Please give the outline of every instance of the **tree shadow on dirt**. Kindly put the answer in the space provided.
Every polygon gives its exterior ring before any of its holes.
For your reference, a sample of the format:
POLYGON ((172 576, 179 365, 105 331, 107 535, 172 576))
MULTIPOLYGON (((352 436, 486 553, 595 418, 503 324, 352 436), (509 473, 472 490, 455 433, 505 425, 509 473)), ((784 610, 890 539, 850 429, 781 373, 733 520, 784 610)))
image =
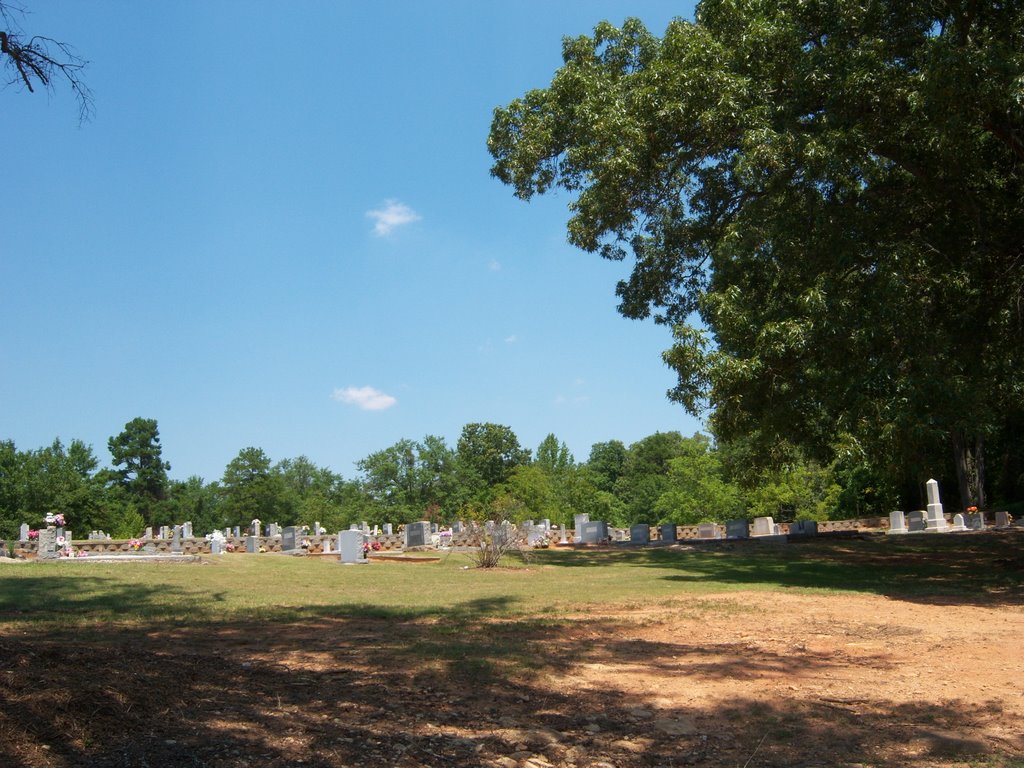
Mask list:
POLYGON ((539 554, 538 561, 551 565, 568 568, 616 565, 631 567, 649 567, 678 571, 664 578, 685 583, 715 582, 756 587, 820 588, 864 592, 907 601, 989 606, 1024 605, 1024 532, 999 531, 968 535, 866 536, 856 539, 811 539, 778 545, 768 545, 752 541, 719 541, 695 546, 549 551, 539 554))
MULTIPOLYGON (((562 691, 557 680, 587 665, 602 664, 626 674, 642 665, 663 675, 692 677, 693 684, 746 676, 799 683, 841 672, 843 659, 804 652, 799 658, 738 643, 706 647, 693 637, 673 642, 639 643, 620 634, 615 620, 517 621, 500 615, 508 607, 500 600, 483 600, 419 613, 370 611, 370 606, 312 612, 298 622, 287 612, 255 622, 194 622, 186 626, 102 627, 37 635, 9 631, 0 635, 0 764, 11 766, 348 766, 353 765, 472 766, 539 757, 554 765, 605 762, 624 768, 659 765, 749 766, 838 765, 846 763, 946 765, 970 755, 998 761, 1021 757, 1024 745, 991 734, 996 710, 972 711, 955 702, 904 703, 820 698, 805 692, 763 688, 763 698, 738 698, 715 708, 658 705, 654 697, 625 693, 614 686, 562 691)), ((883 658, 864 658, 884 675, 883 658)))

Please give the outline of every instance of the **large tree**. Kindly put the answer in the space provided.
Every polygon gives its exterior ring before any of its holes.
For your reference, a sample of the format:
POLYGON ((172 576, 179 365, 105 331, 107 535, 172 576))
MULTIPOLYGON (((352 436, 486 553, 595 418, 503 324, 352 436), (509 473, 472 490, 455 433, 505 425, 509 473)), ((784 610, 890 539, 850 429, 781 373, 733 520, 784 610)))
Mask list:
POLYGON ((676 19, 659 39, 633 19, 618 28, 602 22, 592 36, 564 40, 564 65, 547 89, 535 90, 495 112, 489 141, 494 174, 524 199, 560 186, 577 194, 568 227, 570 242, 613 259, 636 258, 630 278, 618 284, 621 313, 673 325, 676 344, 665 356, 680 378, 671 395, 695 414, 711 408, 715 433, 724 440, 754 432, 789 439, 825 462, 841 441, 898 481, 923 481, 945 455, 954 457, 964 503, 983 500, 983 441, 1002 430, 1024 387, 1024 5, 982 0, 848 2, 844 0, 706 0, 697 6, 695 23, 676 19))
POLYGON ((112 457, 114 485, 122 488, 150 526, 156 523, 157 503, 167 498, 168 484, 167 472, 171 467, 169 463, 163 460, 157 420, 137 417, 126 424, 122 432, 108 439, 108 448, 112 457))

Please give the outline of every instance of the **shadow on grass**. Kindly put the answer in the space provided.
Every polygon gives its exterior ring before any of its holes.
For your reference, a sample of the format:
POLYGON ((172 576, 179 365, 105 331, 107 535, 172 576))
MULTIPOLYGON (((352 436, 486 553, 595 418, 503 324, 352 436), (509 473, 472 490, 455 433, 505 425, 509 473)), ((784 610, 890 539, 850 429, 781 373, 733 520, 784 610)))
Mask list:
MULTIPOLYGON (((308 610, 301 621, 292 621, 293 611, 269 612, 258 622, 193 622, 185 626, 106 627, 33 635, 9 632, 0 635, 0 764, 14 766, 206 766, 493 765, 498 759, 540 755, 552 764, 606 762, 622 767, 679 764, 714 766, 871 763, 901 765, 928 759, 932 765, 981 755, 993 766, 1012 766, 1024 746, 980 735, 998 710, 968 711, 956 702, 897 705, 890 702, 839 701, 763 688, 763 681, 817 680, 842 673, 844 659, 806 654, 797 659, 732 643, 708 648, 693 637, 673 642, 638 642, 621 633, 614 621, 513 620, 502 616, 503 600, 486 599, 418 612, 357 606, 308 610), (725 706, 682 705, 654 707, 644 695, 624 693, 613 686, 562 691, 552 680, 585 664, 640 664, 697 687, 708 680, 753 678, 749 696, 732 697, 725 706)), ((884 658, 863 657, 860 661, 886 673, 884 658)))
POLYGON ((893 536, 875 535, 831 540, 821 538, 774 546, 751 541, 723 541, 691 546, 579 550, 568 551, 550 550, 537 555, 538 562, 566 568, 604 566, 657 568, 669 571, 663 578, 684 583, 717 583, 733 585, 839 590, 871 593, 908 601, 976 605, 1024 605, 1024 532, 1010 530, 980 534, 893 536))

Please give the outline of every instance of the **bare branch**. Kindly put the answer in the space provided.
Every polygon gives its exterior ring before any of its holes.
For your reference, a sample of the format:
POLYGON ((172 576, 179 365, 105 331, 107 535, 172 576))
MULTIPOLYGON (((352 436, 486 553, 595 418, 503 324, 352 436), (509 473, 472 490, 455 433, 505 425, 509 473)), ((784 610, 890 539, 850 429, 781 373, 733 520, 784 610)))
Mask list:
POLYGON ((76 54, 70 45, 44 36, 34 36, 25 40, 11 15, 12 10, 24 13, 21 8, 13 8, 0 1, 0 19, 8 29, 0 31, 0 60, 5 70, 12 71, 8 84, 22 84, 29 92, 34 93, 36 83, 52 91, 54 77, 63 77, 71 87, 79 104, 80 122, 90 119, 93 111, 92 93, 80 77, 81 72, 89 63, 76 54))

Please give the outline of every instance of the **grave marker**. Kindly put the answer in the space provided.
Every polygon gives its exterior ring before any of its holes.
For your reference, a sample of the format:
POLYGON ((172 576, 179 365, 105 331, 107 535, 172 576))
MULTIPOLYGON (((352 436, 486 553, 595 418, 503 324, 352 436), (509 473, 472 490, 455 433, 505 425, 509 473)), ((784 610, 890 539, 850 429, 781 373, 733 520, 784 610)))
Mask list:
POLYGON ((948 525, 944 517, 943 508, 940 500, 938 484, 936 480, 930 479, 926 484, 928 502, 927 509, 926 530, 930 532, 943 532, 948 530, 948 525))
POLYGON ((364 538, 364 534, 358 530, 350 530, 340 532, 337 538, 339 557, 339 561, 344 564, 366 563, 363 550, 364 538))
POLYGON ((903 511, 897 510, 890 513, 890 526, 887 534, 904 534, 908 533, 905 517, 903 511))
POLYGON ((728 539, 745 539, 749 537, 750 532, 749 527, 749 523, 747 519, 737 519, 726 522, 726 535, 728 539))
POLYGON ((281 533, 282 541, 282 551, 287 552, 294 552, 299 548, 298 544, 298 528, 295 526, 286 526, 281 533))
POLYGON ((630 538, 629 540, 631 544, 646 545, 650 543, 650 524, 635 524, 630 527, 630 538))
POLYGON ((662 524, 659 528, 659 532, 661 541, 667 543, 676 543, 677 539, 677 528, 675 523, 670 523, 666 524, 662 524))

